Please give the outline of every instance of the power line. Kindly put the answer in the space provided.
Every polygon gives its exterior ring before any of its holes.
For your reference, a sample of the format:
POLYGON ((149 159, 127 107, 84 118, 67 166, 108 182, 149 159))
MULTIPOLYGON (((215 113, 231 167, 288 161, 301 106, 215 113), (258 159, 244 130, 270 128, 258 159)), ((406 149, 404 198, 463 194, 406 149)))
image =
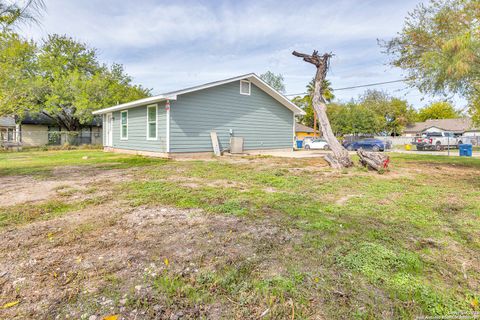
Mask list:
MULTIPOLYGON (((363 85, 359 85, 355 86, 347 87, 332 89, 332 91, 337 91, 353 89, 367 87, 380 85, 394 83, 402 82, 407 81, 404 79, 401 79, 397 80, 383 82, 373 83, 363 85)), ((286 96, 291 96, 304 95, 308 93, 304 92, 303 93, 289 94, 284 95, 286 96)))

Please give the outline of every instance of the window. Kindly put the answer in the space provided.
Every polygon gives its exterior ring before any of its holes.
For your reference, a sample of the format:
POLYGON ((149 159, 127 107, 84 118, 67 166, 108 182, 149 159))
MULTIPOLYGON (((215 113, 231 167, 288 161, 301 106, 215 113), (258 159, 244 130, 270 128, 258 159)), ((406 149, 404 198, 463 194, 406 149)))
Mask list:
POLYGON ((157 138, 157 105, 149 105, 151 106, 147 106, 147 140, 156 140, 157 138))
POLYGON ((240 94, 245 95, 250 95, 251 89, 251 84, 250 82, 245 80, 241 80, 240 83, 240 94))
POLYGON ((127 110, 121 112, 121 140, 127 140, 128 138, 128 112, 127 110))
POLYGON ((51 145, 60 145, 61 143, 61 131, 60 127, 56 126, 48 126, 48 144, 51 145))

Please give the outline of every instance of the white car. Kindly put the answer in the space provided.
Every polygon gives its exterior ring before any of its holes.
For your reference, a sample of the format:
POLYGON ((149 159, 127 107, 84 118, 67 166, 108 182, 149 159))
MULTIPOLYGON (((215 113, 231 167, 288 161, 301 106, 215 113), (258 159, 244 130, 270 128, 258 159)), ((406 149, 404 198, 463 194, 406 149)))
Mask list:
POLYGON ((316 140, 316 138, 307 136, 307 138, 306 136, 303 140, 303 144, 306 145, 308 143, 313 142, 311 141, 316 140))
POLYGON ((322 139, 316 139, 314 140, 305 142, 304 148, 306 149, 304 150, 318 149, 325 150, 329 150, 329 146, 326 140, 322 139))

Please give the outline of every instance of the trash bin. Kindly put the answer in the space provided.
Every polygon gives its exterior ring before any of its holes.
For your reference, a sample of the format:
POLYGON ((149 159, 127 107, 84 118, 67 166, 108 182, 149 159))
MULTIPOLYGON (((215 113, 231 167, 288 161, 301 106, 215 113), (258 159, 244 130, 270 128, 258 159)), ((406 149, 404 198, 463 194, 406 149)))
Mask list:
POLYGON ((405 150, 410 151, 412 149, 412 145, 410 144, 405 144, 405 150))
POLYGON ((460 144, 459 147, 459 156, 466 156, 471 157, 473 151, 472 144, 460 144))
POLYGON ((303 146, 303 140, 297 140, 296 143, 298 149, 301 149, 303 146))

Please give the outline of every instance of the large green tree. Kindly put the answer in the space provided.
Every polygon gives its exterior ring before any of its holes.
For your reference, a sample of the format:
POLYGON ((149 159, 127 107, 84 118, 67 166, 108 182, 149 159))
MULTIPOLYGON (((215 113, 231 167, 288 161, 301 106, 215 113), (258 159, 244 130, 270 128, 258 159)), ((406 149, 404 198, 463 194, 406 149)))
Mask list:
MULTIPOLYGON (((361 96, 357 100, 353 100, 347 103, 329 103, 327 106, 327 114, 331 124, 333 132, 337 135, 356 134, 381 134, 396 135, 400 134, 406 126, 416 120, 416 111, 404 100, 389 95, 381 91, 373 90, 368 90, 361 96)), ((311 100, 308 96, 295 98, 294 101, 306 111, 306 115, 302 118, 302 122, 306 125, 313 126, 313 110, 311 106, 311 100)), ((334 94, 327 93, 331 96, 334 94)))
POLYGON ((35 103, 35 87, 34 83, 37 73, 37 64, 36 47, 34 43, 23 39, 15 33, 0 33, 0 115, 16 115, 18 110, 31 108, 35 103))
POLYGON ((361 96, 357 103, 369 110, 371 110, 377 119, 375 123, 378 125, 379 133, 384 133, 390 135, 399 135, 407 125, 415 120, 416 116, 416 112, 412 107, 408 105, 407 101, 394 97, 393 97, 382 91, 374 90, 367 90, 364 95, 361 96))
POLYGON ((342 136, 348 134, 376 134, 381 130, 378 118, 373 110, 369 109, 364 106, 351 101, 351 102, 344 104, 330 103, 327 108, 327 113, 331 123, 333 132, 338 136, 342 136))
POLYGON ((411 85, 417 87, 421 92, 441 95, 456 94, 467 99, 470 107, 470 112, 476 121, 480 123, 480 0, 430 0, 428 4, 420 4, 410 13, 401 32, 392 40, 382 43, 388 53, 392 58, 391 64, 408 72, 408 80, 411 85))
POLYGON ((99 62, 96 51, 85 44, 66 36, 51 35, 39 46, 13 35, 5 38, 5 44, 0 44, 0 65, 5 66, 5 72, 0 72, 0 114, 16 115, 21 117, 27 114, 33 115, 42 114, 52 119, 60 126, 70 131, 76 131, 83 125, 93 121, 92 111, 117 104, 145 97, 150 94, 150 90, 131 84, 132 80, 124 71, 121 65, 108 66, 99 62), (15 45, 12 50, 11 44, 15 45))
POLYGON ((420 109, 418 113, 417 119, 422 122, 431 119, 444 119, 459 118, 460 114, 453 106, 451 103, 447 102, 439 101, 441 102, 435 102, 425 107, 420 109))

